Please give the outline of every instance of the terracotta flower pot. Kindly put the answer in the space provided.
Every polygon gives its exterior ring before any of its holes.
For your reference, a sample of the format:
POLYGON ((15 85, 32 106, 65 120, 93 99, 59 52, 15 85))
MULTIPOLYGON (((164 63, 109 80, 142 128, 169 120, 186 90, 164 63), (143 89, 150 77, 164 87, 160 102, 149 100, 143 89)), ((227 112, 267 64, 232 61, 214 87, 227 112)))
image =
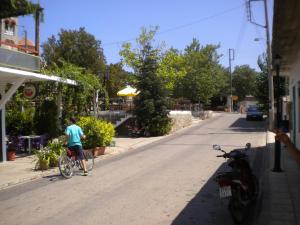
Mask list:
POLYGON ((7 153, 7 157, 8 161, 14 161, 16 158, 16 151, 14 150, 8 150, 7 153))
POLYGON ((104 155, 105 151, 105 146, 101 147, 96 147, 93 149, 93 153, 94 157, 101 155, 104 155))
POLYGON ((40 160, 39 163, 39 169, 41 170, 45 170, 49 169, 49 160, 40 160))

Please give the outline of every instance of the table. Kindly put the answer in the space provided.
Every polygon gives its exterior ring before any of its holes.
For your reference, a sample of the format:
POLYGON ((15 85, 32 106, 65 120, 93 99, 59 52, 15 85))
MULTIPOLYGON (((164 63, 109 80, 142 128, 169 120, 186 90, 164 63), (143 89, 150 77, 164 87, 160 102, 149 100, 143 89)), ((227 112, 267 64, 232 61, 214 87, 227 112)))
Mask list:
POLYGON ((36 139, 40 138, 40 135, 29 135, 27 136, 21 136, 18 138, 27 139, 28 139, 28 151, 30 155, 31 152, 31 141, 32 139, 36 139))

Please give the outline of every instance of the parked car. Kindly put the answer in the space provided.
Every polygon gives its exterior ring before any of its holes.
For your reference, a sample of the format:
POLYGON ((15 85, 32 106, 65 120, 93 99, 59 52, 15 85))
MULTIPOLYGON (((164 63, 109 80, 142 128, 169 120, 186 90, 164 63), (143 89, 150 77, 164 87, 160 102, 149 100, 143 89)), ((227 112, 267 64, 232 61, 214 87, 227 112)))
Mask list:
POLYGON ((246 120, 254 119, 259 120, 263 120, 263 112, 257 107, 255 106, 251 106, 247 109, 246 114, 246 120))

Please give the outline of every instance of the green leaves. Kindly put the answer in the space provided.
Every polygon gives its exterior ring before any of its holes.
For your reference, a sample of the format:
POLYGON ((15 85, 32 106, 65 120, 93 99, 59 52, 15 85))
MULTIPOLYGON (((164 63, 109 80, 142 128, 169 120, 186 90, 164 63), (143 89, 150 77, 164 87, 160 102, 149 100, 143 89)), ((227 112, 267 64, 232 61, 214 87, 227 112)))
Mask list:
POLYGON ((256 84, 257 72, 248 65, 243 65, 241 66, 237 66, 234 71, 232 75, 232 81, 233 91, 234 95, 237 95, 239 100, 242 101, 245 97, 246 95, 250 95, 254 96, 256 92, 257 87, 256 84))
POLYGON ((98 147, 107 146, 110 144, 115 134, 114 126, 109 122, 95 119, 97 118, 91 117, 80 117, 78 123, 78 124, 82 129, 85 135, 86 135, 86 139, 84 140, 83 141, 83 145, 86 149, 98 147))
POLYGON ((93 35, 85 31, 85 28, 82 27, 77 30, 66 30, 62 29, 58 35, 59 38, 57 39, 53 36, 49 38, 47 42, 42 45, 44 50, 43 55, 48 65, 57 64, 60 68, 62 60, 83 68, 89 71, 94 74, 98 74, 100 71, 103 72, 105 71, 105 58, 101 46, 101 42, 95 39, 93 35))
POLYGON ((0 18, 4 18, 13 17, 22 16, 30 14, 35 14, 37 10, 40 10, 41 8, 39 4, 35 4, 30 2, 31 1, 23 0, 1 0, 0 9, 0 18))
POLYGON ((201 46, 198 40, 193 39, 192 43, 185 48, 185 52, 181 55, 182 59, 182 67, 181 71, 184 71, 185 75, 176 79, 176 82, 174 88, 173 95, 178 98, 183 97, 190 100, 195 103, 200 101, 206 103, 223 88, 226 84, 226 75, 223 70, 218 61, 221 56, 217 54, 217 49, 220 47, 216 45, 211 45, 201 46))
POLYGON ((157 74, 161 77, 166 88, 170 96, 171 94, 172 96, 176 82, 184 77, 187 73, 186 69, 184 65, 185 61, 184 57, 175 50, 173 49, 169 49, 164 55, 159 64, 157 74))

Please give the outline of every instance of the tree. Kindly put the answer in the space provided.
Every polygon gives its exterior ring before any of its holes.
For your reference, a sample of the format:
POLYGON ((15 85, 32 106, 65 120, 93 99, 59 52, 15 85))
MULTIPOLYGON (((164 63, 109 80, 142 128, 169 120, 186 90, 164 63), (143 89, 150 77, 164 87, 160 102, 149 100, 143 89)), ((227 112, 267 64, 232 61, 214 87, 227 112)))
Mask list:
POLYGON ((46 73, 59 75, 59 76, 75 80, 79 84, 75 87, 72 87, 60 84, 56 86, 56 85, 49 86, 44 90, 52 90, 53 92, 47 92, 51 95, 58 91, 63 91, 65 97, 63 100, 65 108, 64 109, 64 114, 66 115, 70 112, 76 112, 81 114, 86 113, 87 115, 92 107, 96 91, 100 91, 100 97, 104 99, 104 108, 107 108, 108 102, 108 95, 101 84, 99 75, 105 73, 105 58, 103 54, 103 50, 101 47, 101 42, 95 39, 95 37, 87 32, 82 27, 77 30, 66 30, 62 29, 58 35, 58 39, 54 36, 50 37, 47 42, 42 45, 43 49, 43 56, 47 63, 46 73))
POLYGON ((259 56, 258 61, 258 65, 261 71, 258 74, 257 72, 256 81, 256 91, 254 96, 256 97, 263 110, 267 112, 268 110, 269 104, 268 85, 268 78, 267 59, 265 54, 261 55, 263 56, 259 56))
POLYGON ((136 81, 136 77, 135 75, 124 70, 123 71, 122 65, 121 63, 117 63, 115 64, 111 64, 107 66, 107 72, 106 77, 104 76, 102 77, 102 81, 107 90, 109 98, 116 98, 117 96, 117 92, 122 89, 126 87, 126 85, 134 85, 136 81))
POLYGON ((256 85, 257 72, 248 65, 244 65, 240 66, 236 66, 233 73, 232 74, 232 80, 233 94, 238 96, 239 101, 245 100, 244 99, 246 95, 250 95, 255 96, 257 88, 256 85))
POLYGON ((98 77, 95 75, 82 68, 67 62, 62 61, 60 62, 61 66, 60 67, 53 65, 50 69, 43 71, 46 74, 55 74, 63 78, 71 79, 77 82, 77 86, 71 86, 67 84, 62 83, 44 82, 40 83, 39 87, 39 97, 41 100, 46 98, 51 99, 56 99, 58 91, 62 93, 62 101, 64 106, 63 111, 63 119, 73 114, 78 114, 83 115, 90 114, 90 110, 93 105, 93 99, 95 91, 98 90, 100 91, 100 96, 106 96, 107 94, 105 90, 99 81, 98 77))
MULTIPOLYGON (((137 74, 139 73, 139 69, 141 68, 142 60, 141 58, 143 49, 148 45, 152 46, 154 42, 154 37, 157 31, 158 31, 158 27, 154 27, 150 27, 150 29, 145 29, 147 28, 142 27, 140 36, 136 39, 137 48, 133 48, 131 43, 127 42, 126 42, 122 45, 122 49, 119 54, 122 58, 123 63, 129 67, 133 69, 134 73, 137 74)), ((161 53, 161 48, 159 47, 155 47, 157 48, 152 49, 155 53, 156 56, 159 56, 161 53)))
POLYGON ((125 43, 120 54, 123 58, 123 62, 133 69, 137 78, 136 88, 141 92, 135 99, 135 115, 136 115, 139 128, 143 130, 145 134, 156 136, 165 134, 169 132, 171 128, 171 121, 168 115, 168 111, 166 105, 166 92, 161 77, 159 77, 157 73, 158 69, 158 63, 160 59, 160 53, 161 51, 159 47, 155 48, 151 47, 154 41, 154 36, 157 30, 157 26, 153 29, 148 30, 143 27, 141 35, 137 39, 137 48, 133 49, 129 43, 125 43))
POLYGON ((178 51, 178 50, 171 48, 165 52, 161 60, 160 61, 158 69, 158 75, 162 78, 169 96, 173 96, 174 92, 175 85, 177 81, 182 79, 186 74, 186 69, 184 63, 185 63, 183 55, 181 55, 178 51))
POLYGON ((62 60, 66 62, 71 63, 80 67, 90 70, 90 72, 97 75, 101 72, 103 73, 105 70, 105 58, 101 46, 101 42, 95 39, 93 35, 86 32, 82 26, 79 30, 66 30, 62 29, 58 35, 58 40, 54 35, 48 39, 48 41, 42 45, 43 49, 43 53, 42 55, 50 66, 54 64, 60 66, 62 60))
POLYGON ((223 70, 218 61, 221 56, 216 52, 219 46, 215 45, 211 45, 201 46, 198 40, 193 39, 192 43, 185 48, 184 55, 184 62, 186 74, 182 79, 178 79, 176 85, 174 93, 174 97, 184 97, 190 100, 195 103, 200 101, 204 103, 208 103, 210 98, 211 98, 223 88, 226 83, 226 79, 223 70))
POLYGON ((152 136, 156 136, 163 135, 169 132, 171 128, 171 120, 168 116, 167 104, 165 100, 166 98, 166 94, 161 78, 157 76, 157 70, 158 66, 156 53, 150 45, 146 45, 142 51, 140 68, 139 69, 137 87, 140 92, 135 101, 136 108, 135 112, 139 126, 142 128, 145 133, 148 133, 152 136))

